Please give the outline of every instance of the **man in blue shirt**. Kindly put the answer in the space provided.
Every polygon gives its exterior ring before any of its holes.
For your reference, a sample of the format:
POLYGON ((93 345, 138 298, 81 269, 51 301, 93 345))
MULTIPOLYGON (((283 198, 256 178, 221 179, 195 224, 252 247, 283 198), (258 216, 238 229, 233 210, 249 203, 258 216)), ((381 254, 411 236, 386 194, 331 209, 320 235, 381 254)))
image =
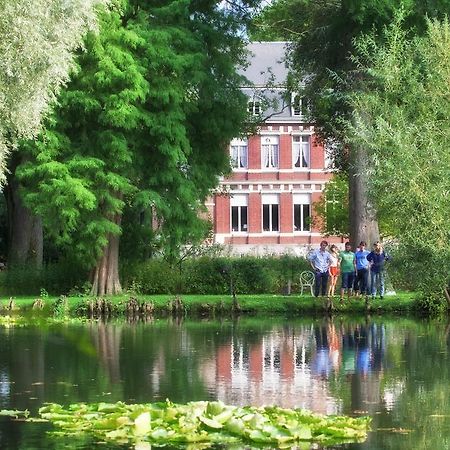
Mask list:
POLYGON ((384 283, 384 269, 385 261, 389 260, 390 258, 384 251, 380 241, 379 241, 374 244, 374 250, 367 255, 367 259, 370 265, 371 281, 371 290, 372 298, 374 298, 377 292, 377 288, 379 290, 381 300, 384 296, 384 292, 385 288, 384 283))
POLYGON ((319 296, 320 292, 322 296, 326 296, 328 279, 328 270, 331 263, 332 262, 330 253, 326 249, 328 245, 327 241, 322 241, 320 244, 320 248, 311 253, 308 258, 313 269, 315 274, 315 283, 314 292, 315 298, 319 296))
POLYGON ((361 241, 359 245, 358 249, 355 253, 356 261, 356 267, 357 273, 354 288, 356 295, 368 295, 369 293, 368 286, 369 266, 369 261, 366 259, 370 252, 366 250, 366 242, 361 241))

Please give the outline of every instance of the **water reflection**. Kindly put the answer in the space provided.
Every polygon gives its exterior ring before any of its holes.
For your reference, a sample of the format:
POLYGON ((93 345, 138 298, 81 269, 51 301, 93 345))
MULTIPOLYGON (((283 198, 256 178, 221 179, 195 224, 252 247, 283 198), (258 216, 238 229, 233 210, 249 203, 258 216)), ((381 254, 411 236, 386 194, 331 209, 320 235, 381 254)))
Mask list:
MULTIPOLYGON (((366 444, 353 448, 450 448, 450 372, 449 368, 450 324, 445 322, 421 322, 409 320, 336 319, 321 320, 241 319, 234 321, 190 321, 156 320, 151 323, 91 323, 86 325, 37 328, 0 329, 0 407, 7 409, 29 409, 34 412, 43 402, 112 401, 145 402, 169 399, 176 402, 207 399, 220 399, 227 403, 261 405, 274 404, 285 407, 300 407, 327 414, 370 414, 379 432, 373 433, 366 444), (418 446, 419 437, 429 440, 418 446), (411 430, 403 434, 398 430, 411 430)), ((3 421, 0 425, 0 448, 16 448, 10 442, 20 442, 29 437, 26 427, 14 427, 15 437, 11 438, 8 428, 3 421)), ((47 448, 40 439, 39 431, 35 431, 36 448, 47 448)))
POLYGON ((328 414, 336 414, 342 412, 342 401, 330 391, 330 380, 337 380, 344 376, 349 383, 354 377, 357 384, 364 382, 370 392, 378 391, 380 378, 387 361, 385 357, 386 341, 386 328, 384 324, 371 323, 367 324, 337 324, 330 320, 323 323, 307 325, 289 325, 271 328, 270 333, 264 334, 255 342, 248 342, 241 337, 232 335, 230 341, 220 346, 204 367, 205 381, 211 391, 215 391, 220 399, 237 404, 277 404, 284 407, 301 407, 328 414), (211 370, 215 370, 215 376, 211 377, 211 370), (211 364, 216 361, 215 367, 211 364))

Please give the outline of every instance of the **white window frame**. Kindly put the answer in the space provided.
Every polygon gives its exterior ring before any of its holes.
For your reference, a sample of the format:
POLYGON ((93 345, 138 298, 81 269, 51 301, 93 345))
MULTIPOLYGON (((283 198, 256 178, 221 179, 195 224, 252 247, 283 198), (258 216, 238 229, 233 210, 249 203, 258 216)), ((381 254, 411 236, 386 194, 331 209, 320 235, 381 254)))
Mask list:
POLYGON ((231 167, 235 170, 243 170, 248 168, 248 139, 236 139, 231 140, 229 151, 230 151, 230 159, 231 167))
POLYGON ((279 168, 279 159, 280 155, 279 142, 279 135, 261 135, 261 168, 266 170, 277 169, 279 168))
POLYGON ((235 234, 236 233, 248 233, 248 217, 249 219, 248 210, 248 194, 233 194, 230 200, 230 225, 231 233, 235 234), (233 207, 237 212, 238 228, 237 230, 233 230, 233 207), (246 211, 246 221, 245 226, 242 222, 243 211, 244 207, 246 211))
POLYGON ((305 110, 307 107, 307 101, 305 97, 301 95, 297 92, 293 92, 292 94, 291 92, 291 116, 295 117, 299 117, 301 118, 305 117, 305 110))
POLYGON ((253 99, 248 101, 248 111, 251 115, 255 116, 259 116, 260 115, 262 111, 261 106, 261 102, 258 100, 253 99))
POLYGON ((305 227, 306 223, 306 218, 304 214, 304 207, 308 205, 309 215, 309 219, 311 220, 312 209, 311 208, 311 195, 306 193, 301 193, 297 194, 293 194, 293 207, 292 211, 293 217, 293 226, 294 232, 311 232, 311 223, 309 223, 307 227, 305 227), (296 224, 295 210, 297 205, 300 209, 300 228, 296 230, 296 224))
POLYGON ((292 161, 294 169, 306 169, 310 167, 311 145, 311 134, 303 134, 299 135, 292 135, 292 161), (300 161, 300 165, 296 166, 297 159, 300 161))
POLYGON ((262 221, 262 229, 263 233, 279 233, 280 227, 280 199, 279 194, 262 194, 262 216, 261 214, 262 221), (268 207, 269 215, 268 219, 269 221, 269 229, 264 229, 264 212, 265 206, 268 207), (273 208, 275 205, 277 208, 277 213, 278 219, 276 223, 274 219, 273 208))

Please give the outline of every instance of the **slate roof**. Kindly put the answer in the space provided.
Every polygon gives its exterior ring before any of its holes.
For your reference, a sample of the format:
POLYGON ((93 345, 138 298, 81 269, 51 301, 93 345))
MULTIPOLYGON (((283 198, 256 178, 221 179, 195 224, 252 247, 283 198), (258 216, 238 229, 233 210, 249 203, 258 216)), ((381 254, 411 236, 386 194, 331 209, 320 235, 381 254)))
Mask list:
POLYGON ((250 101, 257 101, 258 97, 262 96, 270 100, 271 106, 263 111, 263 116, 267 116, 266 123, 275 122, 299 122, 299 116, 293 116, 290 105, 290 97, 285 89, 288 70, 286 63, 286 55, 289 42, 250 42, 247 47, 249 51, 249 66, 240 72, 251 82, 247 86, 242 86, 242 90, 248 97, 250 101))
POLYGON ((285 62, 286 53, 288 42, 250 42, 247 47, 249 51, 249 66, 241 72, 255 87, 264 87, 273 79, 276 85, 284 85, 288 72, 285 62))

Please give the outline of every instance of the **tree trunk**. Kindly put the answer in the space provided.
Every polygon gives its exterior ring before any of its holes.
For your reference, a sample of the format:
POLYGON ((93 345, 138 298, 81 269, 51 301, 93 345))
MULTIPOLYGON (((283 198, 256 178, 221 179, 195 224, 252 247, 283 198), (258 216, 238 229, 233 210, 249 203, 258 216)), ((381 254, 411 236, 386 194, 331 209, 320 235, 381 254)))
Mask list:
POLYGON ((11 161, 10 174, 8 177, 8 184, 4 189, 4 193, 6 200, 8 219, 9 234, 8 247, 8 266, 29 264, 37 267, 41 267, 43 262, 43 228, 41 218, 33 214, 23 203, 19 191, 20 185, 15 176, 15 172, 16 168, 21 162, 18 156, 14 156, 11 161))
MULTIPOLYGON (((119 277, 119 272, 118 268, 119 264, 119 235, 110 233, 108 236, 108 243, 104 249, 103 254, 98 262, 96 267, 92 270, 91 275, 92 288, 91 295, 98 296, 120 294, 122 290, 119 277)), ((116 215, 115 220, 116 224, 120 225, 121 219, 121 215, 116 215)))
POLYGON ((375 210, 371 204, 369 198, 367 177, 363 173, 367 167, 369 158, 366 150, 362 148, 352 148, 350 152, 349 177, 349 211, 350 237, 353 249, 356 249, 361 241, 365 241, 369 249, 373 243, 379 240, 379 229, 375 210))

